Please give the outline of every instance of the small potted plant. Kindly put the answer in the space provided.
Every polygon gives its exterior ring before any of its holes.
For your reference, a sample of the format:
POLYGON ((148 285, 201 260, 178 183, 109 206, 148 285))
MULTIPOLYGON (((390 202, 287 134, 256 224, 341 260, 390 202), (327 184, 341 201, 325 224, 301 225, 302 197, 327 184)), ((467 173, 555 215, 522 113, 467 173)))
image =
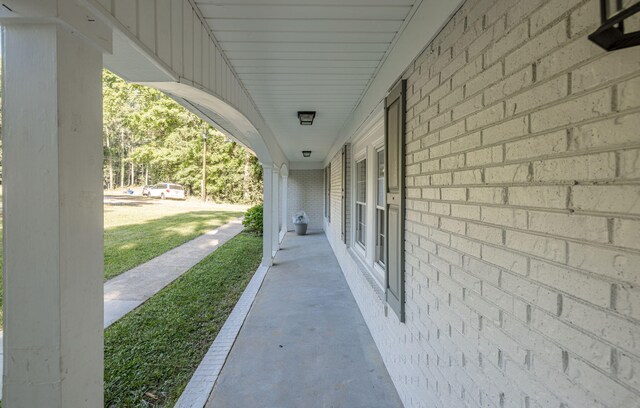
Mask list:
POLYGON ((305 235, 307 230, 309 219, 307 215, 304 211, 303 211, 296 213, 293 218, 293 222, 295 229, 297 235, 305 235))

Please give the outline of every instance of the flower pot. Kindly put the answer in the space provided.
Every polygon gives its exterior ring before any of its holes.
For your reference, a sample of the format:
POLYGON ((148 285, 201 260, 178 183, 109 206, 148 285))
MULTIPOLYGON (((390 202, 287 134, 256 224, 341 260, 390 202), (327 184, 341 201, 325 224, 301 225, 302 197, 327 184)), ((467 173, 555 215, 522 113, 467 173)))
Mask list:
POLYGON ((307 228, 308 224, 304 223, 296 223, 295 225, 294 223, 295 230, 297 235, 306 235, 307 228))

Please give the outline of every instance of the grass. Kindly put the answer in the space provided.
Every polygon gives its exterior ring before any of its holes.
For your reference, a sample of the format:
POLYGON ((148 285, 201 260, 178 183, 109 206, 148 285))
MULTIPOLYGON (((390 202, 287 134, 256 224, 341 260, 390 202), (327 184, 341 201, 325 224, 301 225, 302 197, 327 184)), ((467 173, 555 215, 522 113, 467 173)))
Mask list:
MULTIPOLYGON (((233 218, 241 216, 241 212, 234 211, 204 210, 193 211, 193 208, 179 206, 157 205, 134 206, 130 205, 114 205, 104 204, 104 277, 105 281, 118 275, 190 240, 228 222, 233 218)), ((2 303, 2 231, 0 218, 0 306, 2 303)), ((0 307, 0 328, 2 327, 3 319, 2 309, 0 307)))
POLYGON ((262 251, 262 237, 241 233, 223 245, 177 280, 165 288, 140 307, 105 330, 105 407, 123 407, 144 406, 159 407, 172 406, 180 395, 260 263, 262 251))
POLYGON ((225 211, 198 211, 168 215, 135 223, 128 223, 130 214, 124 217, 116 217, 105 209, 104 256, 104 279, 108 280, 163 253, 228 222, 233 218, 238 217, 242 213, 225 211))

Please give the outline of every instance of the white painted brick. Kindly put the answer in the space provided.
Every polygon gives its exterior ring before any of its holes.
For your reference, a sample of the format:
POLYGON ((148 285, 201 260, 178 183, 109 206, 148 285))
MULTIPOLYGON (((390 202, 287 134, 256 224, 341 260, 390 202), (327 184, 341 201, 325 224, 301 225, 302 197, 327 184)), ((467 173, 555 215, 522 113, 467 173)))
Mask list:
POLYGON ((451 204, 451 212, 452 216, 460 218, 472 219, 476 220, 480 219, 480 207, 476 205, 469 205, 451 204))
POLYGON ((488 183, 523 183, 528 181, 529 177, 529 166, 528 162, 523 164, 517 164, 498 167, 485 168, 485 181, 488 183))
POLYGON ((484 90, 484 100, 486 104, 491 104, 515 93, 530 85, 533 79, 532 66, 528 66, 523 69, 513 74, 490 86, 484 90))
POLYGON ((568 322, 596 336, 608 341, 621 348, 637 355, 640 353, 640 332, 637 328, 637 324, 616 315, 603 310, 591 307, 581 302, 575 301, 569 298, 565 298, 563 304, 562 318, 568 322))
POLYGON ((573 207, 577 210, 605 212, 613 212, 640 215, 640 186, 636 185, 576 185, 571 188, 572 192, 572 200, 573 207))
POLYGON ((515 250, 531 254, 540 257, 563 263, 566 262, 566 245, 565 241, 538 235, 529 234, 516 231, 506 230, 506 246, 515 250))
POLYGON ((621 50, 616 55, 609 53, 605 54, 604 56, 577 69, 572 72, 572 93, 574 93, 590 89, 627 75, 635 73, 637 74, 640 66, 640 57, 636 49, 629 48, 621 50))
POLYGON ((543 131, 552 128, 575 123, 588 119, 595 118, 611 112, 611 89, 608 88, 543 109, 535 111, 531 114, 531 128, 533 132, 543 131))
POLYGON ((605 51, 587 39, 586 36, 581 36, 575 40, 552 52, 542 57, 537 64, 537 75, 540 80, 548 78, 558 73, 569 69, 575 65, 604 53, 605 51))
POLYGON ((503 36, 497 39, 493 46, 488 49, 485 56, 486 58, 487 64, 492 64, 503 57, 506 53, 524 43, 528 38, 528 21, 523 21, 518 25, 516 26, 503 36))
POLYGON ((529 89, 517 95, 507 99, 506 104, 506 111, 509 116, 517 115, 530 110, 535 109, 568 96, 568 75, 563 75, 556 78, 529 89))
POLYGON ((609 378, 604 374, 581 360, 570 357, 568 365, 567 374, 568 378, 579 383, 585 389, 587 394, 592 396, 596 400, 603 404, 622 407, 632 407, 638 404, 638 396, 621 385, 616 381, 609 378))
POLYGON ((537 33, 541 31, 552 22, 557 19, 557 17, 563 14, 578 4, 582 0, 552 0, 530 15, 531 24, 531 33, 537 33))
POLYGON ((470 202, 485 203, 500 204, 504 203, 504 188, 486 187, 482 187, 478 188, 468 188, 470 202))
POLYGON ((512 251, 498 248, 491 246, 483 245, 482 250, 482 259, 506 269, 517 273, 523 275, 527 274, 527 258, 521 255, 513 253, 512 251))
POLYGON ((457 185, 482 184, 482 177, 481 170, 477 169, 472 170, 457 171, 453 173, 453 183, 457 185))
POLYGON ((628 149, 620 152, 620 177, 630 179, 633 178, 640 178, 640 149, 628 149))
POLYGON ((614 178, 616 174, 616 159, 614 153, 601 153, 599 154, 536 161, 533 164, 533 177, 534 181, 548 182, 557 181, 571 181, 576 180, 580 181, 610 179, 614 178))
POLYGON ((466 132, 465 125, 465 121, 460 121, 451 125, 440 130, 440 140, 444 141, 452 138, 460 136, 466 132))
POLYGON ((477 132, 458 138, 451 141, 451 148, 452 152, 458 152, 470 149, 481 145, 481 132, 477 132))
MULTIPOLYGON (((610 348, 600 341, 573 328, 554 316, 535 309, 532 313, 532 327, 554 341, 559 343, 562 347, 575 353, 601 368, 606 369, 610 368, 610 348)), ((541 352, 538 358, 549 361, 549 356, 544 354, 547 350, 544 349, 540 350, 535 350, 541 352)), ((557 359, 555 363, 561 362, 561 356, 556 354, 557 359)), ((560 350, 553 348, 555 353, 560 350)), ((562 365, 557 368, 562 369, 562 365)))
POLYGON ((616 305, 615 309, 620 313, 640 321, 640 288, 630 285, 620 285, 617 290, 616 301, 616 305))
POLYGON ((601 25, 600 15, 600 8, 598 2, 588 2, 574 11, 572 11, 570 19, 570 28, 571 36, 573 37, 580 33, 596 31, 594 30, 601 25))
MULTIPOLYGON (((619 110, 626 110, 636 108, 640 105, 640 77, 637 77, 619 84, 617 88, 617 102, 619 110)), ((636 71, 637 72, 640 70, 637 66, 636 71)), ((636 65, 640 66, 640 64, 636 65)))
POLYGON ((613 227, 613 244, 623 247, 636 249, 640 249, 640 221, 627 219, 615 219, 613 227))
POLYGON ((448 170, 461 168, 465 167, 465 158, 464 154, 457 154, 459 155, 450 156, 440 159, 440 170, 448 170))
POLYGON ((569 256, 568 261, 568 265, 613 279, 638 285, 640 285, 640 274, 637 273, 637 266, 640 265, 640 255, 638 254, 614 248, 604 248, 590 245, 568 242, 568 248, 569 256))
POLYGON ((625 115, 610 119, 606 119, 598 122, 585 124, 574 128, 570 139, 569 150, 581 150, 616 145, 629 144, 638 142, 637 129, 640 129, 640 115, 636 114, 625 115))
POLYGON ((457 120, 470 114, 477 112, 483 108, 482 99, 482 95, 477 95, 455 106, 453 110, 453 120, 457 120))
POLYGON ((503 69, 501 63, 497 63, 488 68, 479 74, 474 78, 465 82, 465 91, 466 95, 472 95, 482 90, 488 86, 495 83, 503 77, 503 69))
POLYGON ((506 121, 498 125, 487 128, 482 130, 482 140, 485 145, 503 141, 526 135, 528 133, 529 125, 529 120, 528 116, 521 117, 506 121))
POLYGON ((618 378, 622 381, 628 384, 636 389, 640 388, 640 360, 629 355, 625 353, 619 353, 618 362, 618 378))
POLYGON ((547 54, 551 50, 566 42, 567 38, 566 20, 562 20, 530 40, 507 56, 505 60, 505 65, 506 73, 510 74, 521 68, 528 63, 547 54))
POLYGON ((559 131, 510 143, 505 144, 505 152, 506 160, 515 160, 534 157, 554 154, 563 152, 567 150, 567 138, 565 130, 559 131))
POLYGON ((503 119, 505 115, 505 110, 504 105, 501 101, 475 114, 473 114, 466 118, 467 130, 473 130, 494 123, 503 119))
POLYGON ((503 289, 520 297, 545 310, 555 314, 558 308, 558 293, 552 291, 530 281, 516 275, 510 274, 503 274, 500 280, 500 285, 503 289))
POLYGON ((440 228, 447 231, 455 233, 460 235, 464 235, 466 230, 466 223, 463 221, 443 217, 440 222, 440 228))
POLYGON ((508 187, 508 201, 509 205, 532 207, 552 208, 563 209, 567 207, 569 188, 565 186, 528 186, 524 187, 508 187))
POLYGON ((531 259, 530 264, 530 277, 535 280, 558 289, 594 304, 605 308, 610 306, 611 302, 611 287, 608 282, 594 278, 588 275, 565 268, 561 268, 552 264, 535 259, 531 259))
MULTIPOLYGON (((451 235, 451 246, 456 249, 462 252, 479 258, 481 255, 481 245, 479 242, 471 240, 461 237, 451 235)), ((460 233, 464 235, 464 232, 460 233)))
POLYGON ((492 244, 501 245, 502 243, 502 229, 479 224, 469 223, 467 225, 467 236, 485 242, 494 243, 492 244))
MULTIPOLYGON (((330 225, 331 240, 346 277, 406 408, 448 407, 527 408, 567 407, 618 408, 627 394, 640 395, 638 333, 639 249, 637 195, 640 166, 638 74, 629 68, 638 61, 634 49, 606 53, 585 37, 598 23, 597 0, 468 0, 417 60, 403 73, 409 84, 406 185, 408 194, 406 221, 406 324, 400 324, 365 278, 330 225), (568 353, 568 367, 563 366, 563 351, 568 353)), ((334 209, 332 217, 339 217, 339 199, 334 209)))
POLYGON ((590 241, 604 243, 608 243, 608 226, 606 218, 571 214, 550 213, 546 212, 529 211, 529 229, 533 231, 541 232, 553 235, 590 241))
POLYGON ((481 215, 480 219, 484 222, 494 224, 506 226, 521 229, 527 229, 528 216, 526 211, 524 210, 506 207, 487 207, 483 206, 481 209, 481 215))

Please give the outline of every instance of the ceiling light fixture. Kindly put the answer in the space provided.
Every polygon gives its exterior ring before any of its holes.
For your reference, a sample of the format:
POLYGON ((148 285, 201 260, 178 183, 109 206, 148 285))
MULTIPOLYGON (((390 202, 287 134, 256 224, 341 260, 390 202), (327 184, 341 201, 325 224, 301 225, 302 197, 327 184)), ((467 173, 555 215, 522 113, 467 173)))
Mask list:
POLYGON ((311 156, 312 151, 306 150, 304 151, 302 151, 303 156, 307 158, 311 156))
POLYGON ((317 112, 313 111, 298 111, 298 118, 300 122, 301 125, 312 125, 317 112))

